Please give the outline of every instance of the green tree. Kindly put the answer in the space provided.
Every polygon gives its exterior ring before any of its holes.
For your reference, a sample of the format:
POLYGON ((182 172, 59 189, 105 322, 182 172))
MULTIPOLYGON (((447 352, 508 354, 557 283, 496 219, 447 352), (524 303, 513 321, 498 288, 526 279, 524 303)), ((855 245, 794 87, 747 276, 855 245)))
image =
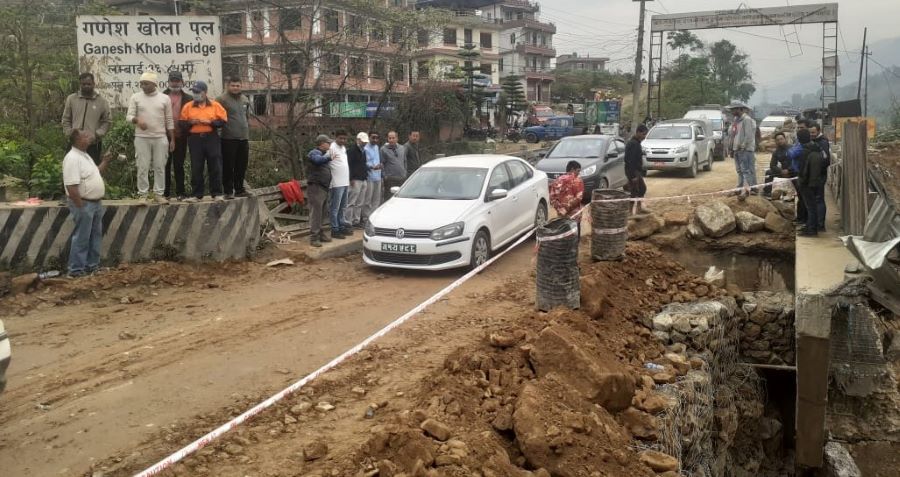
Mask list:
POLYGON ((561 71, 557 70, 555 74, 555 81, 553 87, 554 97, 560 102, 580 102, 593 99, 595 90, 611 90, 615 96, 623 96, 631 91, 631 82, 632 74, 614 72, 581 70, 561 71))
POLYGON ((481 114, 481 107, 485 96, 484 91, 484 86, 476 84, 474 80, 476 72, 480 72, 480 66, 477 66, 481 54, 474 43, 465 43, 459 50, 457 54, 464 62, 463 66, 459 68, 463 79, 466 116, 465 123, 468 127, 469 120, 474 113, 480 120, 481 114))

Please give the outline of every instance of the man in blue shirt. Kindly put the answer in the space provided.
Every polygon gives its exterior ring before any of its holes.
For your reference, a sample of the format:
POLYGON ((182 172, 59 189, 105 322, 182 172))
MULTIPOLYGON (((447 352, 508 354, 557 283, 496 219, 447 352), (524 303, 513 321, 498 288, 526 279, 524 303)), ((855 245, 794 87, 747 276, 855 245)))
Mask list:
POLYGON ((380 150, 380 135, 376 132, 369 132, 369 143, 363 148, 366 156, 366 165, 368 170, 365 205, 363 206, 361 222, 363 225, 367 222, 369 215, 382 203, 382 168, 380 150))
MULTIPOLYGON (((788 150, 787 155, 791 165, 791 172, 795 177, 799 174, 800 168, 799 159, 804 153, 803 145, 798 141, 788 150)), ((797 193, 797 203, 795 223, 801 224, 805 224, 807 220, 807 208, 803 196, 799 187, 798 181, 794 180, 793 184, 797 193)), ((800 132, 808 130, 811 124, 810 120, 802 119, 797 122, 797 133, 799 137, 800 132)))

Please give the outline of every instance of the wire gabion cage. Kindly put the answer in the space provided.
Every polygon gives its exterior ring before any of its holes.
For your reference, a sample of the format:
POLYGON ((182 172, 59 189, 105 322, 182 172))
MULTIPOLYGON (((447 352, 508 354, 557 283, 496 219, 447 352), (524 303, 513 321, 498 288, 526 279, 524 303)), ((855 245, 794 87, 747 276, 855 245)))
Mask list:
POLYGON ((596 261, 610 261, 622 259, 627 241, 627 221, 631 206, 631 201, 606 202, 611 199, 625 199, 631 196, 623 191, 607 189, 597 189, 592 192, 591 211, 592 226, 591 241, 591 256, 596 261))
POLYGON ((567 218, 557 218, 538 228, 537 235, 539 246, 537 257, 536 302, 537 308, 542 311, 549 311, 558 306, 564 306, 574 309, 580 308, 580 272, 577 261, 578 257, 578 242, 577 225, 575 221, 567 218))

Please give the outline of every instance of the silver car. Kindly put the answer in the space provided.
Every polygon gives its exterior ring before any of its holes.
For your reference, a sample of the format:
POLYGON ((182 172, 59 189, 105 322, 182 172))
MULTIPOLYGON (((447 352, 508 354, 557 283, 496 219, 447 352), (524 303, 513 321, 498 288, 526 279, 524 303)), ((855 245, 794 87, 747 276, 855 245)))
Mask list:
POLYGON ((711 129, 704 120, 681 119, 661 122, 654 126, 649 132, 642 144, 645 170, 681 170, 686 172, 689 177, 696 177, 701 166, 705 172, 711 170, 714 156, 714 138, 707 132, 711 129))
POLYGON ((624 153, 626 144, 621 138, 605 135, 583 135, 564 138, 557 142, 537 164, 535 168, 546 173, 550 182, 566 173, 566 165, 571 161, 577 161, 581 166, 581 177, 584 183, 585 190, 583 198, 583 203, 589 203, 593 189, 620 188, 628 182, 624 167, 624 153))

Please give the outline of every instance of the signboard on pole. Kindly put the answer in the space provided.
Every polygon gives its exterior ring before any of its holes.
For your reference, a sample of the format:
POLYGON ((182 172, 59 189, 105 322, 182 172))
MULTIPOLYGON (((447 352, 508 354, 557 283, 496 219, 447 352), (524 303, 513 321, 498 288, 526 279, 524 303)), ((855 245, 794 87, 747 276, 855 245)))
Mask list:
POLYGON ((823 3, 808 5, 796 5, 788 7, 758 8, 744 8, 733 10, 726 10, 659 15, 654 15, 651 20, 651 31, 666 31, 740 27, 834 22, 838 22, 838 3, 823 3))
POLYGON ((139 89, 139 78, 145 71, 157 72, 160 90, 166 88, 169 71, 182 71, 186 89, 199 80, 208 83, 210 96, 218 95, 222 90, 221 43, 219 18, 212 16, 78 16, 76 20, 78 54, 81 71, 94 73, 98 92, 104 96, 113 107, 126 107, 130 96, 139 89))

